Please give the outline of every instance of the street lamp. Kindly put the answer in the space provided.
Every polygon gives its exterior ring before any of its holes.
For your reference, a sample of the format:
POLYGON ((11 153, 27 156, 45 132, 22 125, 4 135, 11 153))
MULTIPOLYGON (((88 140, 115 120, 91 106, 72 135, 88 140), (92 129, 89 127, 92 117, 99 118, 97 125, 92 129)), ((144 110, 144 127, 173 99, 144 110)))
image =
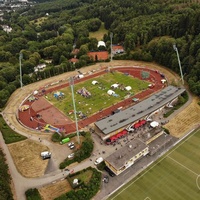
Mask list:
POLYGON ((70 77, 69 82, 70 87, 71 87, 72 96, 74 111, 75 120, 76 128, 77 136, 78 144, 80 144, 79 134, 78 125, 76 112, 76 108, 74 96, 74 88, 73 90, 74 85, 74 81, 73 77, 70 77))
POLYGON ((21 89, 23 85, 22 80, 22 72, 21 65, 21 61, 23 57, 23 55, 20 51, 19 57, 19 61, 20 71, 20 83, 21 89))
POLYGON ((173 46, 173 47, 176 52, 179 66, 181 75, 182 84, 184 85, 184 82, 182 70, 180 59, 178 50, 175 43, 173 46))
POLYGON ((111 43, 111 63, 112 61, 113 52, 112 49, 112 43, 113 33, 111 31, 110 35, 111 43))

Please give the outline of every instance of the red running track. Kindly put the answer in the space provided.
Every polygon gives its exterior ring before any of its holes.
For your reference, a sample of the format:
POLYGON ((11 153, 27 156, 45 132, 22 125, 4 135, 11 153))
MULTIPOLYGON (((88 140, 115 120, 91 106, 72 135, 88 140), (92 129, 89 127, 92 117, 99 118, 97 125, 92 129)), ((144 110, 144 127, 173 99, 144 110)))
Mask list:
MULTIPOLYGON (((46 124, 50 124, 55 127, 60 128, 66 133, 71 133, 76 131, 75 122, 70 119, 66 116, 60 111, 47 101, 44 96, 37 96, 38 99, 33 102, 29 102, 28 99, 22 105, 29 105, 31 108, 23 112, 19 111, 18 113, 19 121, 25 126, 32 129, 39 129, 43 128, 46 124)), ((141 71, 149 71, 150 75, 148 79, 144 79, 156 85, 152 88, 149 88, 123 101, 116 104, 82 120, 79 120, 78 123, 79 130, 111 114, 113 110, 115 110, 120 107, 126 108, 133 105, 132 98, 138 98, 142 100, 148 97, 154 93, 162 89, 163 85, 160 80, 163 79, 158 71, 152 70, 147 68, 133 67, 116 67, 111 70, 119 71, 123 73, 127 73, 132 76, 141 79, 141 71)), ((75 84, 98 76, 108 72, 104 70, 97 72, 87 76, 81 79, 78 79, 74 81, 75 84)), ((68 87, 70 83, 66 83, 61 85, 54 87, 50 89, 45 89, 45 94, 58 90, 64 87, 68 87)))

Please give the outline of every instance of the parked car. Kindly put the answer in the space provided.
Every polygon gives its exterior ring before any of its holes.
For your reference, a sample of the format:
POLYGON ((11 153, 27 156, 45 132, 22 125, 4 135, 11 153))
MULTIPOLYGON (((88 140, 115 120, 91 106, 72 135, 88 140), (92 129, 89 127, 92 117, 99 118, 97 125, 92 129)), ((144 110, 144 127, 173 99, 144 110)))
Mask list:
POLYGON ((68 158, 73 158, 74 157, 74 153, 73 153, 69 155, 68 154, 68 158))
POLYGON ((74 149, 75 147, 76 146, 72 145, 71 144, 70 149, 74 149))
POLYGON ((114 172, 111 171, 110 168, 109 169, 106 165, 104 169, 106 170, 104 171, 107 171, 110 176, 113 177, 115 176, 114 172))
POLYGON ((48 159, 52 158, 51 157, 51 152, 45 151, 43 152, 41 152, 41 156, 43 160, 48 159))
POLYGON ((99 158, 95 160, 94 164, 96 165, 100 164, 103 160, 102 156, 101 158, 100 156, 99 158))
POLYGON ((68 147, 74 146, 74 142, 70 142, 69 144, 68 142, 68 147))
POLYGON ((104 183, 108 183, 109 181, 109 177, 106 175, 104 175, 103 180, 104 183))

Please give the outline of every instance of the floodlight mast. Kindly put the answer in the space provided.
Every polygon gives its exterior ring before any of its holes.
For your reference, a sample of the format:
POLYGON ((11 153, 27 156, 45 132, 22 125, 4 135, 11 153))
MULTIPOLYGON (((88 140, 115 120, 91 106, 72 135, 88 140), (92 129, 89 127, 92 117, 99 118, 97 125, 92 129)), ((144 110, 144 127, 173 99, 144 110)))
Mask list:
POLYGON ((21 61, 23 57, 23 55, 20 51, 19 57, 19 61, 20 73, 20 83, 21 89, 23 85, 22 80, 22 74, 21 61))
POLYGON ((74 81, 73 77, 70 77, 69 82, 71 88, 72 96, 74 111, 75 120, 76 128, 77 136, 78 144, 80 144, 79 132, 78 127, 77 117, 76 112, 76 108, 74 96, 74 88, 73 90, 74 85, 74 81))
POLYGON ((113 52, 112 47, 112 43, 113 33, 111 31, 110 35, 111 43, 111 61, 112 63, 113 52))
POLYGON ((180 70, 181 78, 183 86, 184 84, 184 82, 182 70, 180 59, 178 50, 176 46, 176 44, 174 44, 173 47, 176 52, 179 66, 180 70))

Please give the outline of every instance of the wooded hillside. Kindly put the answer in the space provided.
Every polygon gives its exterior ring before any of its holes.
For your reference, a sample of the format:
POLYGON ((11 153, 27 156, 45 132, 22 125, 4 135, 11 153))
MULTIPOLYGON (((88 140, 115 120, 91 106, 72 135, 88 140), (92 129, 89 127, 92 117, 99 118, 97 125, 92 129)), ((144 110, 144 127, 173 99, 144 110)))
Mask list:
POLYGON ((112 43, 122 45, 127 53, 116 56, 112 59, 122 59, 151 61, 155 61, 171 69, 180 74, 178 62, 176 53, 173 48, 173 44, 177 45, 183 70, 184 79, 188 82, 191 91, 200 96, 200 0, 111 0, 55 0, 50 1, 38 0, 39 3, 32 7, 16 11, 18 12, 5 13, 4 20, 0 22, 1 25, 7 25, 13 29, 10 33, 5 32, 2 27, 0 30, 0 107, 3 107, 11 94, 16 88, 20 86, 19 77, 19 53, 23 53, 22 64, 23 84, 27 84, 68 71, 76 69, 95 62, 86 55, 90 51, 110 50, 110 44, 111 42, 110 33, 113 33, 112 43), (98 31, 103 22, 108 32, 101 37, 106 42, 106 47, 97 47, 98 42, 96 38, 89 38, 89 33, 98 31), (34 67, 51 59, 52 63, 46 63, 47 66, 44 71, 34 72, 34 67), (72 51, 75 47, 80 50, 76 56, 79 60, 74 66, 69 60, 74 57, 72 51))

